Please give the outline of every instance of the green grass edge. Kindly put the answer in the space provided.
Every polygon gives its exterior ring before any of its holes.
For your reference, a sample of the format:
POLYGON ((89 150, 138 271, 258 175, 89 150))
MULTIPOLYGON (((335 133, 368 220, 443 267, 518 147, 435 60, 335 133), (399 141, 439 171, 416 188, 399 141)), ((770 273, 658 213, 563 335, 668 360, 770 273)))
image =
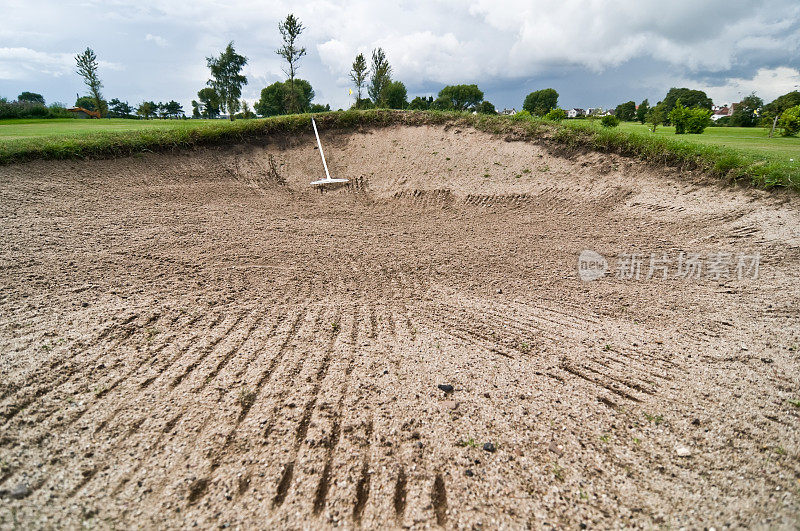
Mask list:
MULTIPOLYGON (((674 167, 696 171, 730 182, 743 183, 765 189, 780 187, 800 191, 800 169, 728 147, 695 144, 649 134, 602 127, 587 121, 554 122, 536 118, 430 111, 353 110, 313 114, 321 129, 349 130, 404 125, 416 126, 423 125, 468 126, 479 130, 517 140, 535 141, 563 154, 589 150, 635 158, 651 165, 674 167)), ((37 160, 98 159, 130 156, 137 153, 174 151, 194 147, 242 143, 281 134, 310 133, 310 113, 261 119, 224 122, 194 128, 188 127, 120 132, 99 132, 93 135, 76 137, 65 135, 28 139, 13 140, 0 144, 0 165, 37 160)))

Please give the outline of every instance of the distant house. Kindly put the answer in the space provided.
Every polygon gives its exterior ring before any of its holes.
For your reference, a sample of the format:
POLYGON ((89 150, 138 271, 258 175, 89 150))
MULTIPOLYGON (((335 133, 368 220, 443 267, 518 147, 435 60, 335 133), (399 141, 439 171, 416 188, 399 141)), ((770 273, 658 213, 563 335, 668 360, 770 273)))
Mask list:
POLYGON ((96 111, 92 111, 81 107, 73 107, 66 110, 73 113, 76 118, 85 119, 97 119, 101 118, 100 113, 96 111))
POLYGON ((509 116, 517 114, 517 112, 515 108, 509 109, 505 108, 507 109, 503 109, 499 114, 506 116, 509 116))
POLYGON ((730 106, 726 105, 720 106, 713 106, 711 120, 716 121, 722 118, 732 116, 735 104, 730 106))
POLYGON ((570 118, 576 118, 579 116, 585 116, 586 114, 585 110, 583 109, 577 108, 573 108, 567 111, 567 117, 570 118))

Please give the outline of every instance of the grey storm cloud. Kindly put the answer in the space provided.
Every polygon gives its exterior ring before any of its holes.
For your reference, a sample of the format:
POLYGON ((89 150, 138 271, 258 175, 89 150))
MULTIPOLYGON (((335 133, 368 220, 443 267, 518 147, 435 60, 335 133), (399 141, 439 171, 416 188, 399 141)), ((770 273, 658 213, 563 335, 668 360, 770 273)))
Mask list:
POLYGON ((312 82, 318 101, 331 103, 334 108, 350 105, 348 70, 355 55, 380 46, 386 50, 395 78, 405 82, 411 94, 434 94, 447 83, 477 83, 497 106, 518 106, 528 91, 551 85, 561 93, 562 106, 609 106, 628 99, 660 99, 670 86, 685 84, 707 89, 714 99, 732 100, 751 88, 768 100, 800 84, 800 4, 795 0, 690 0, 614 0, 599 2, 568 0, 460 0, 381 2, 361 0, 341 1, 275 2, 199 0, 191 3, 117 0, 109 1, 55 2, 6 0, 4 27, 0 32, 0 96, 12 98, 25 89, 43 93, 48 100, 69 102, 85 89, 74 72, 73 55, 89 45, 99 54, 106 96, 137 102, 145 99, 182 101, 186 107, 208 78, 204 58, 221 50, 230 39, 249 60, 244 98, 255 101, 263 87, 283 77, 275 50, 279 46, 278 21, 293 11, 308 28, 301 38, 310 53, 301 63, 300 76, 312 82))

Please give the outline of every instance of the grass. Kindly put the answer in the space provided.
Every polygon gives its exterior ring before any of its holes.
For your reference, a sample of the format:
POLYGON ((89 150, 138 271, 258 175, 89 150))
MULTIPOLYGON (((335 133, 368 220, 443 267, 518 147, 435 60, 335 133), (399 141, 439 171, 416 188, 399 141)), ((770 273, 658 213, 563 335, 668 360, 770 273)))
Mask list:
MULTIPOLYGON (((640 124, 624 123, 618 128, 605 129, 591 120, 570 120, 558 123, 536 118, 492 116, 442 112, 369 110, 321 113, 315 116, 320 128, 346 130, 402 125, 449 125, 468 126, 509 139, 532 140, 565 155, 588 150, 618 154, 638 159, 655 166, 668 166, 695 171, 732 182, 740 182, 763 188, 786 187, 800 191, 800 138, 768 137, 761 128, 708 128, 703 135, 674 135, 670 127, 659 127, 655 134, 640 124)), ((9 120, 0 122, 0 165, 39 159, 114 158, 152 151, 168 151, 206 145, 263 141, 272 136, 291 134, 310 134, 310 114, 230 122, 219 120, 131 120, 114 119, 94 120, 9 120)))

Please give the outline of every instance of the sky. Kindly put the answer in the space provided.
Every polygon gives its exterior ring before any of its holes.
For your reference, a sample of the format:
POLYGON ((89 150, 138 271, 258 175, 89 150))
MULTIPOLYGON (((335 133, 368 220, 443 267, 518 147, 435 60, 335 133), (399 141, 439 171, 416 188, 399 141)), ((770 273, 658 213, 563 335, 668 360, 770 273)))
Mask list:
POLYGON ((276 50, 281 44, 277 24, 291 12, 307 27, 299 39, 308 52, 300 61, 299 77, 311 81, 318 102, 342 109, 351 106, 349 70, 356 54, 382 46, 392 67, 392 77, 405 83, 410 97, 436 95, 445 84, 476 83, 497 108, 521 108, 525 95, 536 89, 556 88, 561 108, 613 107, 626 100, 659 102, 671 86, 703 89, 718 104, 733 102, 754 91, 767 102, 800 86, 800 0, 409 0, 393 2, 370 0, 254 1, 193 0, 189 2, 137 0, 78 1, 2 0, 0 36, 0 97, 14 99, 22 91, 40 92, 47 101, 71 105, 88 90, 75 72, 75 55, 90 46, 99 58, 104 97, 131 102, 177 100, 190 113, 190 103, 209 78, 206 57, 220 53, 230 40, 248 60, 243 98, 252 104, 266 85, 285 79, 276 50))

